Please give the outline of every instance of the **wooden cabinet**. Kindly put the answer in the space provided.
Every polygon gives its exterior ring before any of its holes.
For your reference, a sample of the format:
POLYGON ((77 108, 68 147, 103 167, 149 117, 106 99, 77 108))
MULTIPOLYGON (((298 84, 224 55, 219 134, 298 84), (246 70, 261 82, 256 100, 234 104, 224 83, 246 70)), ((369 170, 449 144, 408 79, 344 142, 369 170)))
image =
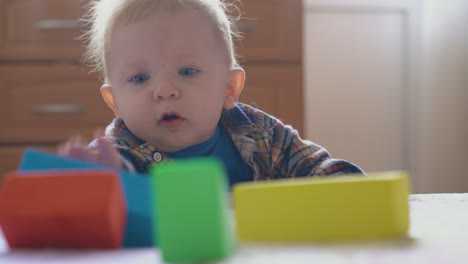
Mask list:
POLYGON ((241 61, 244 60, 248 63, 253 62, 278 63, 299 63, 302 59, 302 0, 244 0, 240 6, 242 13, 242 18, 236 25, 237 29, 243 36, 242 41, 237 43, 237 49, 241 57, 241 61))
MULTIPOLYGON (((19 165, 21 157, 24 151, 24 147, 6 146, 0 148, 0 183, 1 185, 2 178, 8 173, 17 169, 19 165)), ((52 152, 56 151, 54 146, 29 146, 34 148, 46 151, 52 152)))
POLYGON ((240 101, 254 106, 280 119, 286 124, 290 124, 301 133, 303 132, 303 92, 302 41, 302 0, 244 0, 240 6, 244 17, 237 23, 237 27, 243 36, 242 41, 236 45, 240 57, 239 61, 246 71, 246 83, 240 101))
POLYGON ((70 65, 0 65, 0 85, 3 95, 0 99, 0 118, 7 129, 0 130, 0 143, 22 143, 26 142, 43 143, 55 143, 64 140, 72 134, 82 134, 91 136, 91 132, 96 128, 104 125, 112 119, 112 114, 103 101, 99 91, 100 83, 98 78, 89 74, 89 69, 83 67, 70 65))
MULTIPOLYGON (((86 12, 85 6, 90 0, 0 0, 0 99, 0 117, 2 121, 0 132, 0 178, 6 171, 16 168, 20 157, 25 147, 33 146, 53 151, 58 143, 62 142, 69 136, 75 134, 90 136, 95 128, 107 126, 113 115, 99 95, 100 80, 97 76, 89 74, 90 70, 80 65, 84 45, 79 40, 79 36, 83 33, 84 25, 77 20, 86 12)), ((243 18, 235 25, 243 35, 242 41, 236 44, 242 66, 246 69, 247 75, 246 84, 240 100, 257 107, 277 117, 301 131, 303 130, 302 89, 302 0, 243 0, 240 6, 243 18)))
POLYGON ((35 60, 79 60, 84 46, 77 40, 80 36, 84 25, 78 19, 86 12, 84 6, 88 1, 64 0, 0 0, 0 59, 5 60, 24 60, 28 61, 35 60))
POLYGON ((286 65, 254 65, 244 66, 247 77, 246 86, 239 100, 258 108, 278 118, 283 122, 291 125, 299 131, 303 131, 302 96, 302 74, 301 67, 286 65))
POLYGON ((1 185, 2 178, 5 174, 16 169, 18 167, 21 155, 22 155, 23 149, 22 147, 1 147, 0 150, 0 160, 1 164, 0 169, 0 183, 1 185))
POLYGON ((91 70, 80 65, 84 45, 77 39, 83 32, 83 25, 78 20, 86 11, 84 7, 89 1, 85 0, 0 0, 0 117, 1 121, 0 138, 0 179, 6 172, 17 168, 21 155, 26 147, 32 147, 54 151, 57 144, 74 134, 91 135, 94 129, 105 126, 112 119, 112 114, 101 98, 99 90, 101 84, 97 76, 89 74, 91 70))

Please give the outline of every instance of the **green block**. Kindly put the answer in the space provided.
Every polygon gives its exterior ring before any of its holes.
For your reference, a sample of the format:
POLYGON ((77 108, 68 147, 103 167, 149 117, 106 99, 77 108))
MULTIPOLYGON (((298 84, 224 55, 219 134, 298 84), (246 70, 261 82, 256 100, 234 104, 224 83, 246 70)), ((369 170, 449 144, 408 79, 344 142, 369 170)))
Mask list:
POLYGON ((196 159, 178 160, 171 163, 157 165, 150 169, 152 186, 154 233, 159 244, 163 259, 168 262, 181 261, 194 261, 217 260, 230 256, 234 248, 234 236, 229 215, 227 196, 228 186, 224 167, 217 159, 198 158, 196 159))

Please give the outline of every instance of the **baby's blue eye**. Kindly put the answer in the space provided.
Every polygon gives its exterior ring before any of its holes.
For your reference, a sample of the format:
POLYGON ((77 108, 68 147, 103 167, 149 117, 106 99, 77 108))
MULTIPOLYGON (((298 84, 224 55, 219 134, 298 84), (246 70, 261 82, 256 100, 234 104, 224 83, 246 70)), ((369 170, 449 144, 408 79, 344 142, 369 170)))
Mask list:
POLYGON ((135 84, 140 84, 146 82, 149 78, 149 76, 145 74, 138 74, 134 76, 130 79, 130 82, 137 83, 135 84))
POLYGON ((199 72, 198 71, 197 69, 189 68, 182 68, 184 69, 180 69, 178 73, 179 74, 183 76, 192 76, 199 72))

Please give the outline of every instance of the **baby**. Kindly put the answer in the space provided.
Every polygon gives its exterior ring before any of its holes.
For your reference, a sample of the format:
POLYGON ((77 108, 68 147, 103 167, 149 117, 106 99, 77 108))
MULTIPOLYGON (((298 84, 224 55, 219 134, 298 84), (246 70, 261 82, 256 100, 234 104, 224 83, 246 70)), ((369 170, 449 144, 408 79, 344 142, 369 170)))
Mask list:
POLYGON ((246 181, 338 174, 363 173, 361 169, 348 161, 332 159, 324 148, 301 138, 296 130, 256 108, 237 102, 243 88, 246 74, 237 62, 233 42, 233 19, 229 17, 230 4, 220 0, 101 0, 91 2, 89 39, 87 57, 103 75, 105 81, 101 89, 102 97, 116 116, 104 133, 98 133, 95 140, 88 145, 78 137, 73 137, 58 149, 60 155, 98 163, 113 167, 146 172, 149 167, 165 161, 198 156, 216 157, 224 163, 230 184, 246 181))

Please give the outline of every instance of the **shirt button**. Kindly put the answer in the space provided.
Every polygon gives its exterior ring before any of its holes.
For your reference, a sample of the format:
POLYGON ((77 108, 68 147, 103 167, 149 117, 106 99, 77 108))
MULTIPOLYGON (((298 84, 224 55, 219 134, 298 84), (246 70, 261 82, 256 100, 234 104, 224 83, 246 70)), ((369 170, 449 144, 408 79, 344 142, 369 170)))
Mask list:
POLYGON ((155 152, 153 155, 154 160, 157 162, 161 162, 163 160, 163 156, 162 153, 158 152, 155 152))

